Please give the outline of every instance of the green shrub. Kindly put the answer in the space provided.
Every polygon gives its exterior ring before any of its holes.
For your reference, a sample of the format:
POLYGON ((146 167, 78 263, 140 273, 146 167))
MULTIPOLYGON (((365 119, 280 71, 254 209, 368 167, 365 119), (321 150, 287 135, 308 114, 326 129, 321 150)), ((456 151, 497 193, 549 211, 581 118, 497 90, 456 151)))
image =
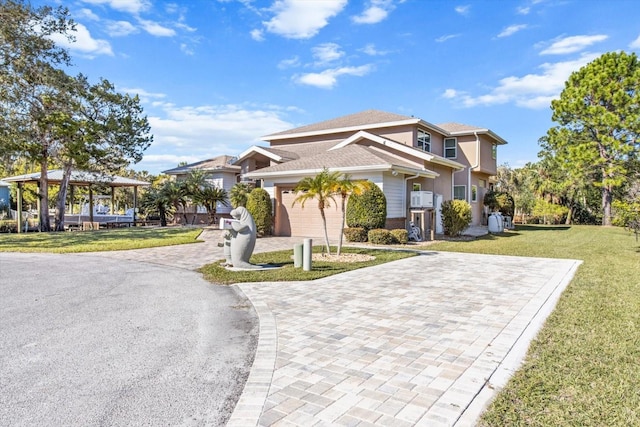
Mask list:
POLYGON ((498 192, 491 190, 486 193, 483 200, 484 205, 488 207, 492 212, 499 211, 505 216, 514 216, 515 205, 513 197, 509 193, 505 192, 498 192))
POLYGON ((377 244, 388 245, 394 243, 394 237, 390 231, 385 229, 377 228, 379 229, 373 229, 368 231, 368 241, 373 244, 377 244))
POLYGON ((17 225, 16 220, 12 219, 7 219, 9 220, 0 220, 0 233, 16 233, 17 231, 17 225))
POLYGON ((469 226, 472 220, 471 207, 465 200, 447 200, 442 203, 442 218, 445 234, 452 236, 459 236, 463 230, 469 226))
POLYGON ((387 214, 386 203, 386 197, 380 188, 376 185, 371 185, 370 189, 366 190, 361 194, 353 194, 349 197, 346 209, 346 222, 348 227, 356 227, 363 228, 368 231, 374 229, 384 228, 387 214))
POLYGON ((390 231, 390 232, 394 239, 394 243, 399 244, 407 244, 408 242, 408 231, 405 229, 394 229, 390 231))
POLYGON ((261 235, 270 235, 272 227, 272 203, 268 192, 261 188, 254 188, 248 196, 246 208, 252 216, 256 225, 257 233, 261 235))
POLYGON ((364 228, 358 227, 354 227, 350 228, 346 228, 343 230, 345 238, 349 242, 366 242, 368 237, 367 232, 364 228))

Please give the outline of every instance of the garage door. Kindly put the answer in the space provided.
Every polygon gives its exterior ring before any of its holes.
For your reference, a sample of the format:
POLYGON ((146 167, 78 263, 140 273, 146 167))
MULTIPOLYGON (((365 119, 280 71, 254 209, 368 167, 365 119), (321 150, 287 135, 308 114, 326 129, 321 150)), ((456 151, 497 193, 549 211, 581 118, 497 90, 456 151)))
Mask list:
MULTIPOLYGON (((321 215, 317 205, 317 200, 313 199, 307 200, 303 209, 299 202, 293 205, 293 203, 297 196, 295 192, 290 188, 279 189, 279 199, 276 206, 275 234, 279 236, 296 236, 303 237, 324 238, 324 234, 321 215)), ((341 219, 340 200, 336 198, 336 203, 331 202, 331 206, 325 209, 325 214, 327 221, 327 230, 332 243, 338 240, 341 230, 341 219)))

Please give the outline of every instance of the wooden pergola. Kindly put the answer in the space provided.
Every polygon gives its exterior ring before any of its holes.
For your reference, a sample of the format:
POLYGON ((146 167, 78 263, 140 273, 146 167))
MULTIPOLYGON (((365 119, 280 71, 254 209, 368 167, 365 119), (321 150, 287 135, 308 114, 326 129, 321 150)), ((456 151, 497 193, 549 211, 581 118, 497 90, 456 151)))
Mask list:
MULTIPOLYGON (((102 185, 110 187, 111 191, 111 211, 113 211, 115 196, 115 188, 120 187, 133 187, 133 193, 134 213, 133 219, 135 222, 135 212, 137 208, 137 189, 141 186, 151 186, 149 182, 118 176, 85 171, 72 171, 69 183, 72 189, 75 187, 88 187, 89 191, 89 211, 90 221, 93 222, 93 198, 92 185, 102 185)), ((17 199, 16 203, 17 209, 17 224, 18 232, 21 232, 22 208, 22 194, 24 184, 33 183, 39 185, 40 179, 40 172, 27 174, 4 178, 3 181, 17 183, 17 199)), ((60 185, 63 177, 63 170, 52 170, 47 173, 48 185, 60 185)), ((38 212, 40 212, 40 206, 38 206, 38 212)), ((39 198, 37 203, 40 203, 39 198)))

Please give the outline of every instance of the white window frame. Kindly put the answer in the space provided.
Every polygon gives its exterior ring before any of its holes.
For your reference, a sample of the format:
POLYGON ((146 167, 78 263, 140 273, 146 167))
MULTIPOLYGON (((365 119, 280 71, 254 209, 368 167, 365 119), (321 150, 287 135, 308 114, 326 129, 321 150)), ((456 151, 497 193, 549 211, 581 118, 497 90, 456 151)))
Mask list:
POLYGON ((444 157, 448 159, 457 159, 457 138, 453 137, 455 138, 444 138, 443 143, 443 149, 444 157), (447 150, 453 150, 454 154, 455 155, 451 156, 447 155, 447 150), (453 147, 447 147, 447 142, 449 141, 453 141, 453 147))
POLYGON ((426 152, 431 152, 431 134, 421 129, 418 129, 417 134, 417 144, 416 142, 417 148, 418 148, 426 152), (426 136, 428 140, 427 142, 424 137, 425 136, 426 136))
POLYGON ((467 200, 466 197, 467 186, 465 185, 454 185, 453 188, 453 199, 456 200, 467 200), (456 197, 456 188, 462 188, 464 189, 463 193, 463 197, 459 198, 456 197))
POLYGON ((471 201, 472 203, 476 203, 478 199, 478 186, 476 185, 471 185, 471 201))

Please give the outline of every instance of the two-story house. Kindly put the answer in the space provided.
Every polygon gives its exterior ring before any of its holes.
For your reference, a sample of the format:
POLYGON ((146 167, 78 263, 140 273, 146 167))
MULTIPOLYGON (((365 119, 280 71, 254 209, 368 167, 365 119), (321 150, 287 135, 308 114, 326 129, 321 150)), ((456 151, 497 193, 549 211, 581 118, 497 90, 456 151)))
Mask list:
MULTIPOLYGON (((234 164, 241 166, 241 180, 256 180, 274 199, 275 235, 322 237, 322 223, 317 207, 310 202, 303 206, 293 203, 297 195, 292 191, 297 182, 307 176, 313 176, 325 168, 351 175, 351 179, 367 179, 376 184, 385 194, 387 201, 387 228, 405 228, 411 220, 425 230, 434 229, 440 232, 437 206, 444 200, 463 198, 473 205, 473 224, 482 223, 482 198, 492 176, 496 170, 496 146, 507 142, 489 130, 457 124, 434 125, 419 118, 374 110, 357 113, 265 136, 263 140, 270 142, 268 147, 253 146, 239 155, 234 164)), ((341 212, 337 201, 325 211, 330 238, 337 238, 340 232, 341 212)))

